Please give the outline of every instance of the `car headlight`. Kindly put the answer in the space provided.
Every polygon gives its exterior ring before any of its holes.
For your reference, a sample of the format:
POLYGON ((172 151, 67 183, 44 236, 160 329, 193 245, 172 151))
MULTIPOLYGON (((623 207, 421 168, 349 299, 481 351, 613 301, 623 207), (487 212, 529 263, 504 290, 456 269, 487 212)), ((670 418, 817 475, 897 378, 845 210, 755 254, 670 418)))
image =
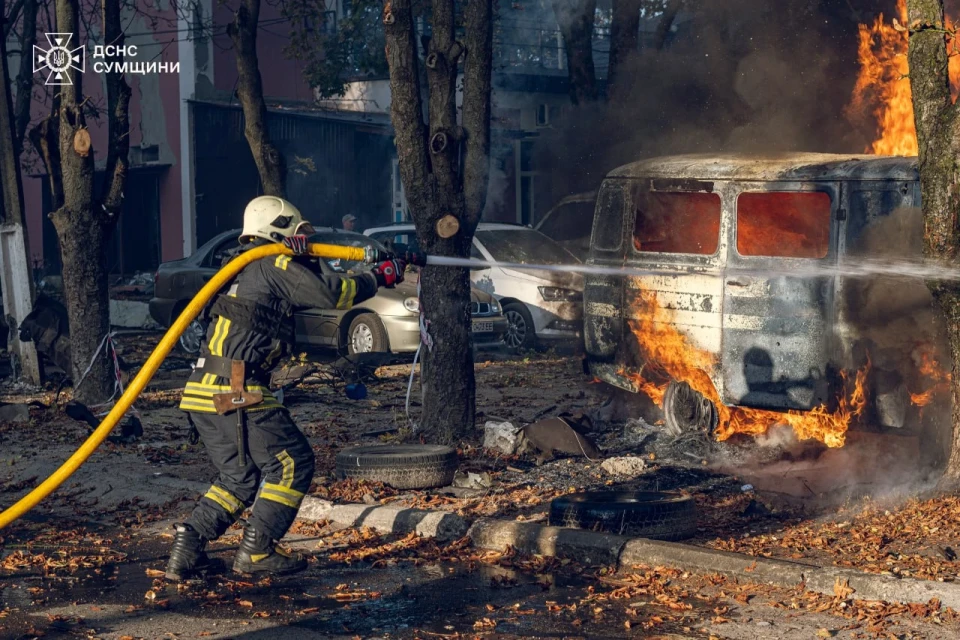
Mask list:
POLYGON ((500 311, 500 307, 499 303, 495 300, 492 300, 490 304, 490 308, 493 313, 499 313, 500 311))
POLYGON ((414 297, 410 297, 405 299, 403 303, 404 307, 409 311, 415 313, 419 312, 419 299, 414 297))
POLYGON ((542 298, 546 301, 575 301, 579 299, 581 295, 579 291, 555 287, 538 287, 542 298))

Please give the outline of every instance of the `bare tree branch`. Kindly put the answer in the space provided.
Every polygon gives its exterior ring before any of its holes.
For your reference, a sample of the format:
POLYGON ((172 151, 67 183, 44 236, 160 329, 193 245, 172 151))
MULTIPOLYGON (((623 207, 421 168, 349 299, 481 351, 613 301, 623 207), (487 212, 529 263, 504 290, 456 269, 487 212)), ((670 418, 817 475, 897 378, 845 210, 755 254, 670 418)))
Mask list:
POLYGON ((489 172, 492 58, 492 0, 467 0, 464 19, 466 55, 464 63, 464 83, 462 113, 462 121, 466 136, 466 150, 462 175, 465 206, 461 233, 471 238, 484 210, 487 193, 489 172))
POLYGON ((9 36, 13 27, 18 21, 20 12, 24 3, 24 0, 16 0, 10 9, 9 15, 4 18, 3 11, 0 11, 0 19, 3 23, 2 37, 6 40, 9 36))
POLYGON ((684 0, 667 0, 663 13, 657 25, 654 42, 654 46, 657 51, 662 50, 676 18, 683 5, 684 0))
POLYGON ((15 135, 16 150, 18 158, 24 147, 24 139, 31 114, 32 94, 34 82, 33 71, 33 48, 36 42, 38 5, 36 0, 26 0, 22 2, 23 10, 23 22, 20 42, 23 53, 20 59, 20 66, 16 81, 16 99, 14 109, 15 135))
MULTIPOLYGON (((129 145, 129 106, 131 91, 122 72, 111 70, 106 75, 109 134, 108 152, 106 164, 106 174, 101 199, 109 223, 115 223, 121 210, 123 196, 128 165, 129 145)), ((114 55, 109 58, 111 69, 116 69, 123 60, 122 52, 125 41, 120 15, 120 0, 102 0, 102 8, 104 35, 104 45, 113 45, 114 55)))
POLYGON ((267 107, 264 99, 262 81, 258 62, 256 44, 261 0, 241 0, 234 22, 227 26, 227 32, 233 43, 237 55, 238 83, 237 91, 245 119, 245 136, 250 146, 266 195, 286 196, 286 168, 284 157, 270 140, 267 122, 267 107))

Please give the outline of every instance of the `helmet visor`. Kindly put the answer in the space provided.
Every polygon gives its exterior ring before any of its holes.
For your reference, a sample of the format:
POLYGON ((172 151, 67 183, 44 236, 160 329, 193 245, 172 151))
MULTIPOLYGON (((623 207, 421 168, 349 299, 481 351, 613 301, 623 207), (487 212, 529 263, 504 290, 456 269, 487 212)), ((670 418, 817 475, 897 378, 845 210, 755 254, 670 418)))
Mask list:
POLYGON ((309 236, 314 234, 315 230, 311 223, 307 221, 303 221, 299 223, 294 231, 294 235, 305 235, 309 236))

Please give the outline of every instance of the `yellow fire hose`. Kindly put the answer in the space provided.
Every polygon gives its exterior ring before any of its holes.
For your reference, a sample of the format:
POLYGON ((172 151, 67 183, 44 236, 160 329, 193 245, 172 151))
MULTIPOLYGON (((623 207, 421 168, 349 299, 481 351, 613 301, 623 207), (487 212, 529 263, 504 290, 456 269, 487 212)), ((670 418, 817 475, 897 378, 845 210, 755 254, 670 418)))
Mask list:
MULTIPOLYGON (((279 243, 250 249, 234 258, 209 280, 191 301, 170 328, 112 409, 97 428, 73 455, 41 484, 0 514, 0 530, 25 514, 56 489, 80 467, 106 438, 150 380, 184 331, 199 314, 209 299, 231 280, 246 266, 256 260, 279 254, 292 255, 291 251, 279 243)), ((367 257, 364 248, 319 244, 309 244, 309 255, 316 257, 354 261, 364 261, 367 257)))

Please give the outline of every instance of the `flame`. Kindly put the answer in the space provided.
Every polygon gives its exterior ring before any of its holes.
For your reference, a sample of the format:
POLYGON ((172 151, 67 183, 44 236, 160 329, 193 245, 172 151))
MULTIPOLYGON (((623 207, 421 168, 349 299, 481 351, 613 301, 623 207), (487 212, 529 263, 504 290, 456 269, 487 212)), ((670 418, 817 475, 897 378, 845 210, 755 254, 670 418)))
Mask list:
MULTIPOLYGON (((907 56, 908 38, 903 26, 908 22, 906 0, 897 0, 897 18, 886 24, 883 13, 879 15, 872 25, 859 24, 858 58, 860 69, 849 110, 853 114, 863 114, 870 110, 877 123, 876 139, 865 151, 873 154, 914 156, 919 153, 915 126, 907 56)), ((960 57, 952 54, 949 59, 949 75, 954 98, 960 85, 960 57)), ((953 28, 952 21, 947 17, 945 30, 949 33, 953 28)), ((955 46, 948 35, 948 46, 953 54, 955 46)))
POLYGON ((708 372, 716 367, 716 358, 708 352, 695 346, 672 322, 671 312, 656 303, 656 294, 642 290, 637 296, 634 312, 637 319, 628 321, 646 363, 640 373, 620 372, 660 406, 670 379, 685 382, 712 402, 717 409, 719 418, 716 435, 718 441, 725 441, 735 434, 761 435, 774 425, 789 425, 800 440, 815 439, 832 448, 843 447, 850 423, 862 414, 866 406, 865 382, 869 365, 856 373, 852 391, 840 398, 838 409, 831 413, 822 405, 808 412, 794 411, 781 412, 740 407, 729 407, 723 404, 708 372))
POLYGON ((926 379, 929 386, 925 391, 917 393, 910 393, 911 403, 919 407, 924 407, 931 402, 935 394, 948 389, 952 378, 951 372, 942 367, 930 346, 923 346, 915 353, 916 365, 918 374, 926 379))

